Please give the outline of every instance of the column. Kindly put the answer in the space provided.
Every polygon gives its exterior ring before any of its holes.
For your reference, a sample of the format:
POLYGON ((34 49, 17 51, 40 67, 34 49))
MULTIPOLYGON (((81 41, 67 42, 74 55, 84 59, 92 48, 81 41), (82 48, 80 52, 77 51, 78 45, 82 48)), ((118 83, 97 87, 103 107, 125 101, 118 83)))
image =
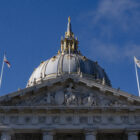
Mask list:
POLYGON ((11 140, 11 136, 9 132, 2 132, 1 135, 1 140, 11 140))
POLYGON ((138 133, 136 132, 128 132, 128 140, 138 140, 138 133))
POLYGON ((85 140, 96 140, 96 132, 92 131, 87 131, 85 134, 85 140))
POLYGON ((43 140, 53 140, 54 132, 47 131, 49 132, 45 131, 47 132, 43 132, 43 140))

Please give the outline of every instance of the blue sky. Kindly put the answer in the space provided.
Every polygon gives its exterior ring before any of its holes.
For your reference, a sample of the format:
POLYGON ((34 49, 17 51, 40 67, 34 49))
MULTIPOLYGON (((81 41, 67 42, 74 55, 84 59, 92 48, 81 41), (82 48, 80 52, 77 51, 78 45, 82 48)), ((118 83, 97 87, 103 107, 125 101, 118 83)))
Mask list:
POLYGON ((80 43, 78 48, 81 50, 82 54, 93 60, 98 62, 106 71, 111 81, 114 88, 120 87, 121 90, 137 95, 137 89, 135 72, 133 58, 134 54, 139 60, 140 58, 140 0, 89 0, 86 1, 82 0, 72 0, 70 1, 62 0, 2 0, 0 2, 0 67, 2 64, 3 55, 6 50, 8 60, 9 60, 12 66, 9 70, 5 64, 2 86, 0 90, 0 95, 1 95, 15 91, 19 88, 25 88, 27 82, 34 69, 43 61, 55 55, 60 47, 60 40, 62 35, 63 37, 66 30, 68 16, 71 16, 72 28, 74 33, 78 38, 80 43))

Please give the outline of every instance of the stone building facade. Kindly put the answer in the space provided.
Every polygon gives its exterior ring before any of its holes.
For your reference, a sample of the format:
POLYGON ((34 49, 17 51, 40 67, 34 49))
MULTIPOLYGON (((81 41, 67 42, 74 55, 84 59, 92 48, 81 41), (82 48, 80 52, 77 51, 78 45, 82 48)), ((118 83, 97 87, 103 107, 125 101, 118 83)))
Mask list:
POLYGON ((61 51, 58 51, 58 54, 50 59, 43 62, 35 69, 28 82, 26 88, 0 97, 0 134, 1 140, 140 140, 140 98, 111 87, 111 83, 104 69, 99 66, 97 62, 92 61, 82 55, 78 49, 78 41, 72 32, 71 28, 70 17, 68 21, 67 31, 61 41, 61 51))

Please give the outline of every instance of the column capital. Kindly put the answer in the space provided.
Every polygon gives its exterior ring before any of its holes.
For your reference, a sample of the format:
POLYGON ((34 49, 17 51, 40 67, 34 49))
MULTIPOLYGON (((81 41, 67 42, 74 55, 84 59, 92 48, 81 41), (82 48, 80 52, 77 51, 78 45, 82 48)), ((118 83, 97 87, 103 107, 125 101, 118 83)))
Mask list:
POLYGON ((55 135, 56 132, 54 130, 50 129, 49 129, 42 130, 43 134, 46 135, 53 135, 51 136, 55 135))
POLYGON ((94 130, 92 129, 86 129, 85 132, 85 140, 96 140, 96 136, 97 132, 94 128, 94 130))
POLYGON ((128 136, 134 135, 138 135, 138 131, 127 131, 128 136))
POLYGON ((85 132, 85 135, 96 135, 97 134, 97 130, 91 129, 87 129, 83 132, 85 132))
POLYGON ((48 129, 50 130, 42 130, 43 134, 43 140, 53 140, 53 137, 55 133, 52 129, 48 129))

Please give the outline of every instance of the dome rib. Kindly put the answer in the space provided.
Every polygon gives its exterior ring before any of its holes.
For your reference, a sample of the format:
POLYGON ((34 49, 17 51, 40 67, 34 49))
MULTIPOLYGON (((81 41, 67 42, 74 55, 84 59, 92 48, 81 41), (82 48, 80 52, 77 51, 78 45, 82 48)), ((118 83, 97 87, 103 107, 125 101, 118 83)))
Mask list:
POLYGON ((80 73, 81 73, 80 62, 79 61, 79 57, 76 57, 77 62, 78 66, 77 72, 80 73))
POLYGON ((48 62, 48 60, 44 62, 44 67, 42 69, 42 77, 45 77, 45 70, 47 66, 48 62))

